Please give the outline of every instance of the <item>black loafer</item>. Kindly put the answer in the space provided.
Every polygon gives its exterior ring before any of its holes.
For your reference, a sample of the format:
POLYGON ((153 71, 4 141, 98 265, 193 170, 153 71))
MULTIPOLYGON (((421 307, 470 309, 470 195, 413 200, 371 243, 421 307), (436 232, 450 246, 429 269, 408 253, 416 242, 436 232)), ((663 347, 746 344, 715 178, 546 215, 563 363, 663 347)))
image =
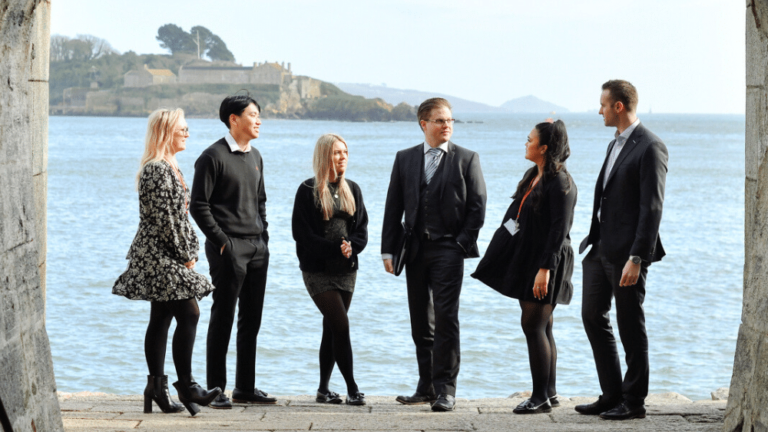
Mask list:
POLYGON ((410 396, 397 396, 396 401, 402 404, 408 405, 425 404, 429 404, 433 403, 437 400, 437 396, 433 394, 422 394, 417 392, 410 396))
POLYGON ((346 403, 347 405, 362 406, 366 404, 365 400, 364 393, 358 391, 358 392, 352 395, 347 395, 346 403))
POLYGON ((232 409, 232 403, 225 393, 220 393, 208 406, 215 409, 232 409))
POLYGON ((629 405, 624 401, 614 408, 600 414, 600 418, 608 420, 627 420, 636 418, 641 419, 646 417, 646 410, 643 404, 635 407, 629 405))
POLYGON ((614 408, 619 405, 620 401, 616 401, 604 399, 601 395, 598 400, 590 404, 583 404, 575 406, 575 411, 585 415, 598 415, 602 413, 610 410, 614 408))
POLYGON ((269 397, 267 393, 262 391, 258 389, 254 389, 254 393, 247 393, 239 390, 235 388, 232 393, 232 397, 233 401, 237 403, 260 404, 275 404, 277 401, 277 399, 273 397, 269 397))
POLYGON ((552 407, 548 399, 542 403, 537 406, 529 399, 528 399, 518 405, 513 411, 513 413, 518 414, 531 414, 548 413, 552 411, 552 407))
POLYGON ((339 394, 329 390, 326 394, 318 391, 316 395, 316 402, 320 403, 337 404, 341 404, 343 401, 339 394))
POLYGON ((559 399, 559 395, 556 395, 549 398, 549 401, 552 408, 559 407, 560 405, 559 399))
POLYGON ((455 409, 455 397, 451 395, 444 395, 440 394, 437 399, 432 405, 432 411, 441 412, 451 411, 455 409))

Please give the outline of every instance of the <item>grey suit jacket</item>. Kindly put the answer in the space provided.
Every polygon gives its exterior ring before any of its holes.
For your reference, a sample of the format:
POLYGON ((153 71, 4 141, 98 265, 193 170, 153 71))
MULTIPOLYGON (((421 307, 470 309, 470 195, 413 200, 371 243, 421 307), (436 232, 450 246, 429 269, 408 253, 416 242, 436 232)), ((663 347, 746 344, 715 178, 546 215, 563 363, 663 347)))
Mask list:
MULTIPOLYGON (((448 150, 441 161, 443 181, 439 195, 442 219, 445 226, 464 250, 467 258, 479 257, 479 253, 476 242, 480 229, 484 224, 486 197, 486 188, 477 153, 459 146, 449 141, 448 150)), ((402 221, 404 217, 406 227, 411 230, 416 224, 420 202, 420 185, 424 167, 423 143, 416 146, 398 152, 393 167, 386 202, 382 233, 381 252, 391 254, 396 250, 403 231, 402 221)))
POLYGON ((613 166, 604 189, 603 187, 605 171, 609 156, 615 144, 615 140, 610 143, 595 189, 592 218, 589 234, 581 243, 579 252, 583 253, 588 246, 600 242, 600 251, 601 255, 616 263, 626 262, 630 255, 639 256, 648 263, 660 261, 665 254, 659 235, 659 230, 662 214, 668 158, 667 148, 657 136, 640 123, 629 137, 613 166), (599 220, 597 214, 602 204, 601 216, 599 220))

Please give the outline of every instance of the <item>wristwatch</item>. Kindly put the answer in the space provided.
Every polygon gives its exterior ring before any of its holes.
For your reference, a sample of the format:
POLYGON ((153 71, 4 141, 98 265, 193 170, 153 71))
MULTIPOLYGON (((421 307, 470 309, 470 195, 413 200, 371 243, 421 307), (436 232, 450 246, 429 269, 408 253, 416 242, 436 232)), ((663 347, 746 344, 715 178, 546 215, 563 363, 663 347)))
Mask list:
POLYGON ((633 264, 640 264, 642 260, 641 257, 637 256, 630 256, 629 259, 633 264))

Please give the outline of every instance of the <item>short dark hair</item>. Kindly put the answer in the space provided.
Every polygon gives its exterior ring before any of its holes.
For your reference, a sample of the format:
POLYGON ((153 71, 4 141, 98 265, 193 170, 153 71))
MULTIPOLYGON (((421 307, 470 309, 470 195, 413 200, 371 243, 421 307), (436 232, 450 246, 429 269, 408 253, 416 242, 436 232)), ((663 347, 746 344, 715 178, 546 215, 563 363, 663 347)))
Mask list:
POLYGON ((638 100, 638 94, 636 89, 630 82, 623 80, 609 80, 602 85, 602 90, 608 90, 611 98, 613 102, 622 102, 628 112, 633 113, 636 111, 638 100))
POLYGON ((260 106, 257 101, 248 94, 242 95, 228 96, 222 101, 219 112, 220 120, 226 125, 228 129, 230 128, 229 117, 233 114, 240 116, 243 112, 250 104, 254 104, 259 112, 261 111, 260 106))
POLYGON ((441 98, 430 98, 421 103, 418 109, 417 113, 418 121, 421 128, 420 121, 424 120, 428 120, 428 117, 433 109, 445 107, 452 111, 452 107, 448 100, 441 98))

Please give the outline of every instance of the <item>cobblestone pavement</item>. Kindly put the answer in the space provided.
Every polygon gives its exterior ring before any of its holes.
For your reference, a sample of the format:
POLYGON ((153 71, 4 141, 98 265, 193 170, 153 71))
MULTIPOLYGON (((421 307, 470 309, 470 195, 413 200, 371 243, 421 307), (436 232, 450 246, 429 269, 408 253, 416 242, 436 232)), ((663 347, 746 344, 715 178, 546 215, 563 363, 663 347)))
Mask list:
POLYGON ((300 431, 315 430, 338 431, 376 431, 389 430, 412 431, 674 431, 722 431, 726 401, 702 401, 694 402, 674 393, 650 396, 646 402, 648 416, 644 419, 616 422, 578 414, 572 409, 576 404, 593 402, 594 398, 561 398, 561 407, 555 408, 550 414, 528 415, 515 415, 512 410, 523 398, 458 399, 455 411, 447 413, 433 413, 427 405, 405 406, 396 402, 393 396, 367 396, 368 405, 362 407, 317 404, 310 395, 280 397, 277 405, 235 405, 232 410, 216 410, 204 407, 196 417, 191 417, 185 412, 177 414, 164 414, 154 405, 154 414, 144 414, 142 396, 124 396, 86 393, 82 394, 59 394, 60 403, 65 431, 198 431, 300 431))

